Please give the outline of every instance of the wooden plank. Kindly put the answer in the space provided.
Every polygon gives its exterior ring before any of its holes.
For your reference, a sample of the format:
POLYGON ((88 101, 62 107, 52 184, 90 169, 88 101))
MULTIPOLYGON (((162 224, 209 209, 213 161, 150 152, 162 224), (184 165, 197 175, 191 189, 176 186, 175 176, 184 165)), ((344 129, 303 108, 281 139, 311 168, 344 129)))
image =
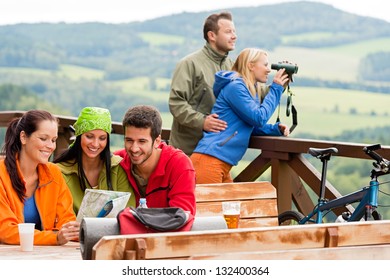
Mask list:
POLYGON ((338 232, 337 228, 333 227, 329 227, 328 229, 327 227, 325 238, 325 247, 337 247, 338 243, 338 232))
POLYGON ((244 219, 240 219, 239 226, 239 228, 253 228, 257 227, 274 226, 278 226, 278 218, 276 217, 266 217, 262 218, 256 218, 244 219))
POLYGON ((267 170, 271 165, 270 160, 265 158, 264 158, 260 155, 247 165, 247 167, 239 174, 234 178, 234 182, 238 182, 253 181, 257 180, 257 178, 267 170))
POLYGON ((193 260, 266 260, 390 260, 390 245, 377 245, 375 246, 364 246, 342 247, 325 248, 303 249, 268 251, 246 252, 242 252, 222 254, 202 255, 193 256, 188 259, 193 260))
POLYGON ((229 200, 239 200, 267 198, 276 198, 276 190, 270 182, 263 181, 261 182, 254 182, 236 183, 214 184, 198 184, 195 189, 197 202, 207 202, 229 200))
POLYGON ((176 232, 136 235, 104 236, 93 248, 93 258, 100 259, 122 259, 124 255, 124 250, 136 250, 134 239, 144 239, 146 246, 145 259, 187 258, 193 255, 209 253, 208 254, 218 253, 222 254, 236 252, 242 252, 267 251, 301 249, 320 248, 324 248, 326 241, 326 236, 329 227, 337 228, 338 236, 338 241, 337 246, 361 246, 385 244, 390 244, 390 221, 375 221, 371 222, 339 223, 315 225, 303 225, 280 227, 268 227, 244 229, 199 231, 200 232, 176 232))
MULTIPOLYGON (((252 136, 248 148, 259 149, 263 151, 283 152, 299 154, 303 153, 303 154, 307 153, 308 149, 311 147, 321 148, 336 147, 339 152, 337 156, 366 159, 372 159, 364 153, 363 148, 368 144, 360 143, 330 141, 307 139, 295 138, 289 137, 267 136, 252 136)), ((382 145, 381 155, 386 158, 390 158, 390 146, 382 145)))
MULTIPOLYGON (((241 201, 241 218, 247 218, 268 217, 276 217, 278 216, 276 199, 270 200, 272 199, 265 199, 263 200, 247 200, 241 201)), ((209 202, 201 203, 197 202, 197 216, 205 216, 222 215, 222 206, 221 202, 209 202)), ((228 201, 234 201, 232 200, 225 200, 228 201)))
POLYGON ((0 244, 0 260, 82 260, 82 255, 80 251, 80 246, 79 242, 72 242, 72 241, 60 246, 44 246, 34 245, 33 251, 29 252, 24 252, 20 250, 20 245, 12 245, 0 244))
POLYGON ((271 160, 272 165, 271 176, 273 184, 277 187, 277 194, 278 198, 277 207, 279 212, 282 213, 285 211, 292 209, 292 197, 291 195, 292 191, 290 175, 291 175, 291 171, 289 166, 286 161, 282 161, 275 159, 271 160))
MULTIPOLYGON (((102 239, 95 244, 92 250, 92 255, 91 259, 98 259, 115 260, 119 260, 124 259, 125 251, 129 255, 131 255, 127 251, 129 247, 131 248, 135 248, 135 245, 131 246, 131 245, 126 248, 127 242, 126 243, 126 238, 124 238, 110 239, 110 242, 100 242, 106 238, 104 236, 102 239)), ((133 240, 129 240, 129 242, 128 243, 135 242, 134 238, 133 240)))
POLYGON ((196 216, 202 217, 207 216, 222 215, 222 201, 237 201, 241 202, 241 208, 239 228, 243 228, 267 226, 278 226, 278 214, 276 194, 276 189, 268 182, 262 181, 264 182, 250 182, 236 183, 214 184, 199 184, 196 186, 197 212, 196 216))
MULTIPOLYGON (((290 168, 291 188, 291 192, 293 202, 300 212, 306 215, 311 212, 314 208, 314 204, 311 198, 301 180, 297 171, 290 168)), ((291 157, 291 161, 298 161, 302 162, 307 160, 299 154, 300 155, 295 155, 291 157)), ((318 172, 315 170, 313 170, 313 172, 318 172)), ((292 167, 291 163, 289 167, 292 167)))
POLYGON ((7 127, 10 121, 14 119, 15 118, 21 117, 24 113, 24 111, 1 111, 0 114, 0 127, 7 127))

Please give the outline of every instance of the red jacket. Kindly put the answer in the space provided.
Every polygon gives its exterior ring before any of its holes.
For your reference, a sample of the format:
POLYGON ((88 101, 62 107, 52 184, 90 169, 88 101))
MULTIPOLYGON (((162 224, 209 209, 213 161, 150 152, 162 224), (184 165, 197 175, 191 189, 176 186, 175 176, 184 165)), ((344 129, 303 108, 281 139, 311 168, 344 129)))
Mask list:
MULTIPOLYGON (((195 172, 191 160, 180 150, 168 145, 163 142, 160 146, 162 150, 158 164, 148 180, 146 191, 147 204, 149 208, 153 207, 157 208, 166 207, 180 207, 185 211, 189 211, 190 215, 190 225, 192 225, 193 219, 196 213, 195 186, 195 172)), ((131 172, 131 161, 125 149, 114 152, 123 158, 120 164, 124 169, 133 188, 136 196, 136 203, 138 207, 140 195, 135 179, 131 172)), ((187 224, 186 229, 182 230, 187 230, 191 227, 187 224)))
MULTIPOLYGON (((42 226, 42 230, 35 230, 34 241, 34 245, 57 245, 57 230, 61 228, 63 224, 76 219, 73 209, 73 203, 72 196, 66 184, 59 167, 51 163, 46 164, 39 164, 38 169, 39 185, 35 192, 35 201, 40 215, 42 226)), ((25 203, 21 202, 12 186, 9 174, 6 169, 4 160, 0 160, 0 243, 15 244, 19 244, 18 223, 24 223, 24 218, 23 211, 25 203)), ((20 164, 17 162, 18 170, 20 164)))

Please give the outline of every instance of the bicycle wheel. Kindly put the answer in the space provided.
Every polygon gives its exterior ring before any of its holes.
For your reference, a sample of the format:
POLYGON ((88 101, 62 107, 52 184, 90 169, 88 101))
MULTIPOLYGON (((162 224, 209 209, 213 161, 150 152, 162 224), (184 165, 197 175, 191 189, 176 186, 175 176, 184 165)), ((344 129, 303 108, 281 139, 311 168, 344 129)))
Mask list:
POLYGON ((282 213, 279 215, 278 216, 279 225, 283 226, 290 225, 297 225, 301 219, 303 219, 305 216, 301 213, 296 211, 290 210, 291 211, 286 211, 282 213))

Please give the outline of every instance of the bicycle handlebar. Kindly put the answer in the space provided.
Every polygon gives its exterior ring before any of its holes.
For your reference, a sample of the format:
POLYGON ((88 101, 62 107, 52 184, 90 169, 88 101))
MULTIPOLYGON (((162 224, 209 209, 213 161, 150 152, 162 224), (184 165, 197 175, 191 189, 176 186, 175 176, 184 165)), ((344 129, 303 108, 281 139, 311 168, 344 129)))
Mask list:
POLYGON ((377 170, 385 173, 389 172, 390 166, 390 161, 386 159, 385 159, 380 155, 373 150, 381 149, 381 145, 379 144, 374 144, 376 145, 367 146, 363 148, 363 151, 377 162, 373 165, 381 170, 377 170))
POLYGON ((378 164, 383 161, 383 157, 377 153, 373 151, 381 148, 380 144, 375 144, 377 145, 368 146, 364 147, 363 150, 365 153, 375 160, 378 164))

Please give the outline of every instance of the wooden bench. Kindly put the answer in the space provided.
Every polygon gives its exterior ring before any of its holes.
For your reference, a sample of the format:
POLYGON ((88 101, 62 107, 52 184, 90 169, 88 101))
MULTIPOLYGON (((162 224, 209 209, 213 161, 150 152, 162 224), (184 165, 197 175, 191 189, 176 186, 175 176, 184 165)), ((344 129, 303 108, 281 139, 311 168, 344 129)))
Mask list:
MULTIPOLYGON (((197 211, 195 221, 191 231, 216 230, 226 229, 226 224, 223 218, 222 211, 222 201, 241 201, 241 208, 239 228, 244 228, 270 226, 278 226, 276 191, 274 187, 268 182, 246 182, 244 183, 212 184, 200 184, 196 186, 196 201, 197 211)), ((116 224, 116 220, 93 218, 87 218, 82 222, 80 231, 81 235, 80 241, 82 250, 83 259, 90 259, 92 254, 92 248, 100 238, 106 235, 115 235, 120 232, 116 224)))
MULTIPOLYGON (((247 228, 226 230, 177 232, 131 235, 105 236, 96 243, 92 251, 92 259, 106 260, 113 259, 188 259, 195 255, 214 254, 224 255, 228 253, 249 252, 286 251, 293 250, 316 249, 328 247, 344 247, 369 246, 390 244, 390 221, 373 221, 371 222, 337 223, 305 225, 247 228)), ((250 258, 248 254, 243 256, 250 258)), ((283 255, 278 257, 283 259, 283 255)))
POLYGON ((221 184, 200 184, 196 185, 196 203, 197 211, 196 216, 200 217, 209 216, 222 215, 222 201, 241 201, 241 206, 240 221, 239 228, 243 228, 267 226, 277 226, 278 224, 277 196, 275 187, 269 182, 264 181, 260 182, 227 183, 221 184))
POLYGON ((188 259, 195 260, 386 260, 390 259, 390 244, 384 245, 357 246, 339 247, 331 247, 307 249, 300 249, 267 251, 245 252, 240 252, 220 254, 206 254, 193 256, 188 259))

